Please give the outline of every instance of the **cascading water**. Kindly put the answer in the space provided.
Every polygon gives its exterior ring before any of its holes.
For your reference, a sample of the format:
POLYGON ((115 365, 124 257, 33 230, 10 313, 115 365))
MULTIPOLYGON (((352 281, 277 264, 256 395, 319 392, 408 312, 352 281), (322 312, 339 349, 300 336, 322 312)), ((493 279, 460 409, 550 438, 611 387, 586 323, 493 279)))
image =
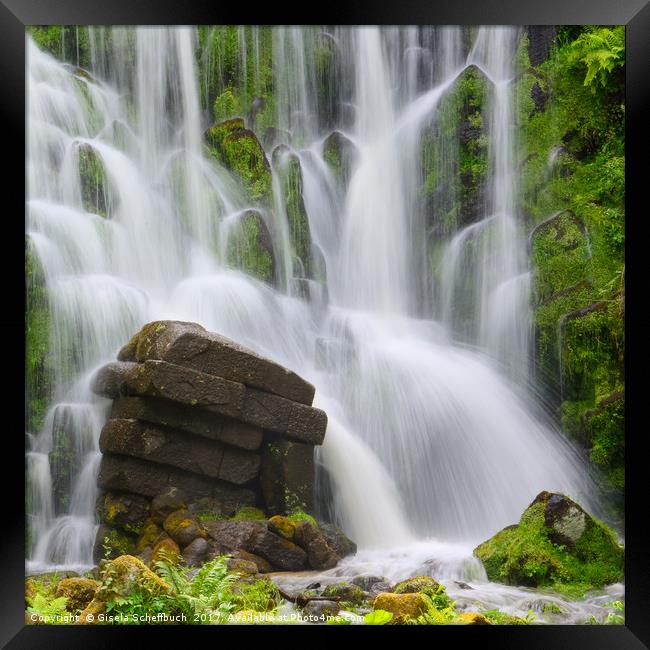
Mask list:
MULTIPOLYGON (((91 565, 99 436, 109 402, 90 394, 88 377, 147 321, 166 318, 198 321, 288 366, 317 385, 316 403, 329 413, 328 434, 318 454, 321 511, 337 521, 360 546, 359 562, 382 563, 392 552, 415 558, 409 566, 436 555, 451 577, 484 577, 480 563, 470 558, 472 545, 512 522, 541 489, 564 491, 592 508, 588 484, 575 453, 543 417, 526 388, 529 322, 526 247, 515 208, 513 116, 510 87, 517 29, 481 27, 466 58, 460 29, 284 28, 273 31, 276 131, 289 147, 274 159, 274 202, 267 219, 278 263, 278 290, 226 265, 225 254, 230 229, 249 204, 226 170, 203 153, 202 132, 208 125, 199 98, 207 80, 198 77, 192 28, 90 29, 91 67, 88 73, 58 62, 29 42, 28 240, 43 273, 49 301, 51 347, 55 370, 53 403, 27 454, 30 570, 91 565), (441 119, 440 103, 466 68, 476 66, 488 78, 489 191, 482 219, 457 232, 453 223, 437 231, 445 255, 440 285, 432 289, 427 260, 427 219, 417 195, 421 132, 441 119), (300 299, 289 281, 298 271, 292 260, 280 182, 284 157, 294 154, 301 163, 303 196, 314 246, 322 253, 330 301, 300 299), (321 107, 313 93, 318 73, 313 44, 326 39, 336 54, 337 110, 321 107), (357 151, 348 179, 335 178, 325 160, 322 141, 336 129, 357 151), (88 213, 79 168, 101 162, 105 215, 88 213), (472 332, 456 331, 453 310, 471 284, 472 332)), ((260 85, 260 33, 240 30, 240 58, 255 61, 247 83, 260 85)), ((452 175, 457 152, 447 139, 439 165, 442 181, 452 175)))

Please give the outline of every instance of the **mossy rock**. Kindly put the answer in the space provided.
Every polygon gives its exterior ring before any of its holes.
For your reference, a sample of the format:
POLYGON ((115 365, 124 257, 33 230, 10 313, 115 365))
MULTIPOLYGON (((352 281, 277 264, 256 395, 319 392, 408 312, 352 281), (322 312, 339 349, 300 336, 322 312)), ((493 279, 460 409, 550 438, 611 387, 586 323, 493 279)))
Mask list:
POLYGON ((425 595, 418 593, 407 593, 403 594, 387 593, 379 593, 373 603, 373 609, 386 611, 393 614, 393 618, 389 624, 399 624, 404 623, 408 620, 414 620, 426 613, 430 606, 430 602, 425 595))
POLYGON ((95 580, 79 577, 74 577, 61 580, 57 586, 55 595, 57 598, 62 597, 67 597, 66 608, 69 612, 77 612, 86 608, 93 598, 101 583, 95 580))
POLYGON ((444 587, 437 581, 429 576, 416 576, 397 583, 392 591, 397 594, 412 593, 423 593, 431 597, 433 597, 442 591, 444 591, 444 587))
POLYGON ((492 623, 482 614, 475 612, 465 612, 460 614, 454 619, 453 624, 466 625, 491 625, 492 623))
POLYGON ((584 414, 584 427, 586 434, 586 439, 590 460, 605 472, 611 489, 623 492, 625 487, 625 394, 623 390, 609 396, 600 401, 596 409, 588 411, 584 414))
POLYGON ((288 516, 276 515, 269 519, 268 526, 270 531, 283 537, 288 540, 292 541, 294 538, 296 530, 296 524, 288 516))
POLYGON ((349 583, 339 583, 337 584, 328 585, 321 594, 325 598, 337 598, 341 601, 350 603, 354 605, 361 605, 365 599, 365 593, 359 586, 349 583))
POLYGON ((591 273, 591 253, 585 224, 573 212, 566 210, 537 226, 531 235, 533 275, 533 291, 535 304, 542 304, 556 294, 587 279, 591 273))
POLYGON ((147 548, 153 548, 156 544, 169 536, 162 528, 151 519, 148 519, 143 525, 142 531, 136 543, 136 549, 140 554, 147 548))
POLYGON ((172 538, 165 538, 158 542, 153 548, 150 563, 151 567, 155 567, 156 563, 160 561, 176 564, 179 562, 181 553, 179 546, 172 538))
POLYGON ((274 170, 280 177, 282 194, 286 212, 290 240, 294 261, 293 273, 295 277, 307 278, 312 279, 312 241, 308 217, 303 198, 303 177, 299 158, 285 145, 281 145, 275 148, 272 155, 274 170))
POLYGON ((339 131, 333 131, 325 140, 323 144, 323 157, 328 164, 335 177, 344 188, 348 186, 354 166, 358 157, 358 152, 356 147, 352 141, 339 131))
POLYGON ((233 557, 227 560, 227 567, 230 572, 243 576, 249 576, 256 575, 258 572, 257 564, 247 559, 233 557))
POLYGON ((130 555, 122 555, 107 563, 102 574, 102 584, 97 590, 93 599, 81 613, 79 623, 84 624, 97 622, 97 616, 105 611, 107 603, 117 598, 127 598, 136 594, 149 598, 166 594, 171 591, 171 587, 150 569, 139 559, 130 555))
POLYGON ((176 543, 182 548, 187 546, 198 537, 207 538, 207 533, 199 523, 185 508, 172 513, 166 518, 163 524, 163 528, 176 543))
POLYGON ((482 561, 490 580, 507 584, 534 587, 549 587, 581 595, 591 589, 600 588, 623 579, 624 551, 609 528, 589 515, 576 503, 564 495, 542 491, 524 512, 518 525, 509 526, 476 548, 473 553, 482 561))
POLYGON ((260 212, 256 210, 248 210, 237 217, 236 223, 229 228, 226 249, 226 261, 231 266, 244 271, 257 278, 269 284, 274 284, 276 271, 275 266, 275 258, 271 236, 267 226, 260 212))
POLYGON ((100 156, 92 146, 84 143, 78 146, 78 164, 81 192, 82 207, 88 212, 94 213, 104 217, 108 216, 109 197, 107 176, 100 156))
POLYGON ((99 496, 98 516, 100 521, 112 527, 119 527, 130 533, 140 535, 149 518, 150 500, 142 496, 125 493, 109 493, 99 496))
POLYGON ((212 126, 206 132, 206 139, 211 148, 211 153, 239 179, 253 201, 269 204, 272 194, 271 168, 262 146, 254 133, 245 127, 243 118, 234 118, 212 126))

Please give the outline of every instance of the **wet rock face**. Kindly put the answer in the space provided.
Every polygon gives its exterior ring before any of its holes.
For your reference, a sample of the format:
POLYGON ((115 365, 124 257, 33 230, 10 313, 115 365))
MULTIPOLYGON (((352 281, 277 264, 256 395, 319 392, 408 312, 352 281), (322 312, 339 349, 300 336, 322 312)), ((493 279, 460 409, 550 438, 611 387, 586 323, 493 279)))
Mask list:
POLYGON ((529 59, 532 66, 538 66, 549 58, 551 49, 557 33, 556 25, 532 25, 528 27, 529 44, 528 49, 529 59))
POLYGON ((535 502, 545 502, 544 515, 545 522, 549 529, 548 538, 556 544, 574 547, 585 531, 590 517, 578 504, 561 494, 554 494, 542 493, 537 497, 535 502))

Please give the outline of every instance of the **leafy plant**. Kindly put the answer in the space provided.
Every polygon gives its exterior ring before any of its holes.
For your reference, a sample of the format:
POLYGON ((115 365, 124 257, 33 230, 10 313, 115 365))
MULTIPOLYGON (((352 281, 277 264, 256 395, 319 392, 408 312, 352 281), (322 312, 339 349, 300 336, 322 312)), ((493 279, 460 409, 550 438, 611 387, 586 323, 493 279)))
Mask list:
POLYGON ((583 84, 591 89, 594 94, 598 85, 604 87, 608 85, 611 73, 616 69, 625 66, 625 34, 623 25, 611 28, 605 27, 593 27, 581 34, 570 46, 572 62, 584 64, 587 69, 583 84))
POLYGON ((204 564, 192 581, 188 575, 188 570, 180 567, 170 562, 162 560, 156 563, 156 568, 159 574, 172 588, 172 593, 159 597, 167 604, 169 609, 185 614, 189 623, 225 623, 235 606, 232 587, 237 575, 228 572, 225 557, 221 556, 204 564))
POLYGON ((371 625, 384 625, 390 622, 393 618, 393 614, 387 611, 378 609, 371 612, 365 615, 363 620, 364 624, 371 625))
POLYGON ((69 622, 70 614, 66 611, 67 597, 49 598, 44 593, 37 593, 32 600, 31 606, 27 608, 27 613, 35 618, 39 622, 49 624, 59 624, 69 622))
POLYGON ((621 601, 611 601, 608 605, 614 609, 614 612, 609 612, 603 620, 599 620, 593 614, 586 623, 593 625, 624 625, 624 603, 621 601))

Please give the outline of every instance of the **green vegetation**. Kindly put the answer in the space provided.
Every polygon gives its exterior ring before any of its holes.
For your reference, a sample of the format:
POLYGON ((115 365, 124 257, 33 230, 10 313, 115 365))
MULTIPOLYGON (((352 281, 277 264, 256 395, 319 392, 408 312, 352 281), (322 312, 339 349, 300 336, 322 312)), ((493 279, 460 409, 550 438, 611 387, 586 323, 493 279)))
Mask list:
POLYGON ((219 121, 236 117, 246 118, 248 127, 260 134, 268 127, 274 125, 274 108, 272 50, 272 31, 269 27, 235 26, 198 26, 199 39, 197 55, 199 66, 201 96, 203 105, 212 107, 215 120, 219 121), (254 50, 258 51, 258 58, 246 55, 254 50))
POLYGON ((607 526, 593 518, 588 518, 578 539, 569 545, 560 543, 545 518, 545 502, 536 500, 523 514, 518 525, 509 526, 476 548, 474 553, 482 562, 490 580, 507 584, 535 587, 548 587, 560 592, 582 597, 586 592, 623 579, 624 552, 607 526))
POLYGON ((265 513, 259 508, 254 507, 250 506, 246 506, 239 509, 232 517, 233 520, 250 520, 265 521, 266 517, 265 513))
POLYGON ((245 213, 232 228, 229 234, 226 256, 228 264, 244 271, 270 284, 275 280, 275 269, 272 244, 268 229, 261 216, 257 211, 250 210, 245 213))
POLYGON ((624 399, 624 166, 624 27, 612 26, 560 27, 550 58, 533 69, 522 49, 522 74, 517 82, 518 118, 521 129, 520 200, 533 232, 531 239, 536 357, 538 377, 546 386, 564 430, 586 448, 594 466, 602 471, 604 489, 613 497, 616 510, 609 514, 614 521, 622 516, 624 477, 624 431, 622 414, 624 399), (534 85, 544 97, 543 102, 533 100, 534 85))
POLYGON ((269 204, 271 199, 271 169, 262 146, 253 132, 244 127, 244 120, 240 118, 234 118, 214 125, 207 130, 206 137, 210 146, 210 153, 221 163, 231 170, 241 182, 248 193, 250 199, 260 203, 269 204))
POLYGON ((52 390, 52 382, 54 370, 50 344, 50 317, 47 290, 41 266, 28 238, 25 245, 26 267, 26 390, 28 398, 26 408, 26 427, 28 431, 36 433, 42 425, 52 390))

